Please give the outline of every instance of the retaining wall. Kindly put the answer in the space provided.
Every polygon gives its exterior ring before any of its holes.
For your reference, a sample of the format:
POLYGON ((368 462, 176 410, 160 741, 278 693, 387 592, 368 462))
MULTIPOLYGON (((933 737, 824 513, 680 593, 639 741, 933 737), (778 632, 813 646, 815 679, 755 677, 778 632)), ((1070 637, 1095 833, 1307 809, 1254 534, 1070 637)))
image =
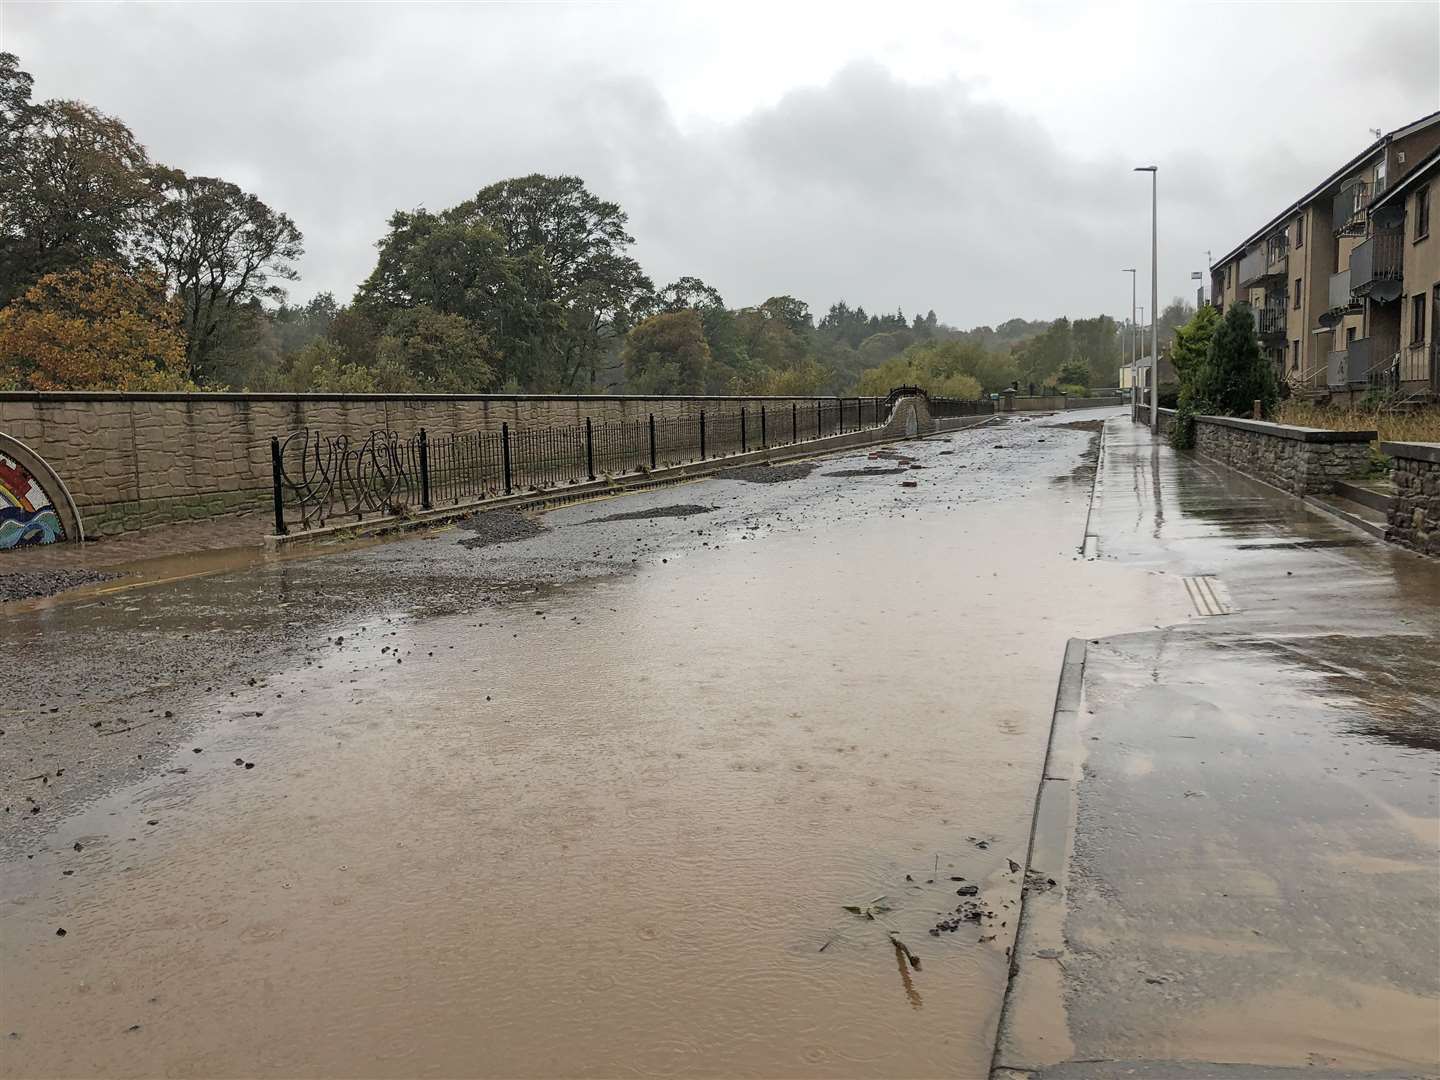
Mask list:
MULTIPOLYGON (((1298 496, 1334 492, 1336 480, 1362 478, 1369 472, 1370 458, 1369 443, 1377 437, 1375 431, 1341 431, 1307 428, 1233 417, 1201 416, 1195 418, 1195 453, 1298 496)), ((1162 409, 1158 410, 1160 435, 1166 435, 1175 418, 1174 410, 1162 409)), ((1149 414, 1142 408, 1139 422, 1145 422, 1149 414)))
POLYGON ((1381 443, 1381 451, 1392 459, 1392 477, 1395 493, 1391 500, 1385 540, 1431 556, 1440 556, 1440 443, 1381 443))
POLYGON ((0 430, 32 447, 68 485, 90 536, 101 536, 179 520, 207 517, 268 504, 271 491, 270 437, 306 427, 358 437, 380 428, 407 435, 424 426, 433 436, 472 431, 498 431, 503 422, 516 427, 542 428, 580 423, 588 415, 596 422, 698 416, 700 411, 735 413, 741 408, 784 413, 834 398, 474 395, 167 394, 66 393, 0 392, 0 430))

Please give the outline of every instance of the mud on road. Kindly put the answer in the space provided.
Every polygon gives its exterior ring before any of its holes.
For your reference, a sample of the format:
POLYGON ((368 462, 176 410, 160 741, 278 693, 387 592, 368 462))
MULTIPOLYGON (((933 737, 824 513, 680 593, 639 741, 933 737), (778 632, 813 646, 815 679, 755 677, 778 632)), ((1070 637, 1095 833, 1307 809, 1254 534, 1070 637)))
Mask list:
MULTIPOLYGON (((768 1075, 979 1075, 988 1061, 1019 889, 1013 862, 1023 852, 1060 646, 1071 632, 1129 627, 1158 608, 1151 575, 1074 562, 1089 500, 1083 487, 1051 483, 1074 468, 1090 438, 1033 421, 1004 425, 1004 469, 994 469, 993 429, 903 444, 922 469, 912 490, 888 476, 827 477, 813 465, 784 483, 735 483, 723 477, 558 509, 533 522, 456 527, 402 540, 6 611, 0 632, 29 658, 0 744, 6 871, 0 893, 0 962, 26 992, 6 1005, 5 1074, 102 1072, 275 1075, 671 1073, 714 1065, 768 1075)), ((864 470, 865 451, 825 462, 864 470)))

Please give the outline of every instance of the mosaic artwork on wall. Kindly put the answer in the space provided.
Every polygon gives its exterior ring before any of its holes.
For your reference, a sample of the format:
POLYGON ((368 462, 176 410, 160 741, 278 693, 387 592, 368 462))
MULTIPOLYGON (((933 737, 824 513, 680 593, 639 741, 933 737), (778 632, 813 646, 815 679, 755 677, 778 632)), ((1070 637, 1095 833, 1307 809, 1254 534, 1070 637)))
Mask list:
POLYGON ((29 545, 46 544, 66 540, 66 535, 61 519, 49 497, 36 479, 22 466, 7 455, 0 453, 0 550, 29 545))

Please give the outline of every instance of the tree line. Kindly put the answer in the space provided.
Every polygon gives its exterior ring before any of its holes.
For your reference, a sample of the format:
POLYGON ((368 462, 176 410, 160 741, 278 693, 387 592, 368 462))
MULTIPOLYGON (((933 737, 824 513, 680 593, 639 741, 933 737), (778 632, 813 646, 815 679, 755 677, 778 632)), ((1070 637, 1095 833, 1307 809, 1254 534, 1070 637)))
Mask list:
MULTIPOLYGON (((806 303, 788 294, 734 309, 705 281, 688 275, 658 288, 629 251, 634 243, 623 208, 592 193, 580 177, 537 174, 494 182, 448 210, 396 210, 378 241, 375 267, 346 304, 323 292, 302 304, 291 303, 286 287, 297 280, 304 238, 293 220, 235 184, 156 163, 125 123, 79 101, 32 101, 33 80, 13 54, 0 53, 0 389, 230 389, 347 392, 623 392, 647 394, 878 394, 908 382, 948 396, 973 397, 1009 386, 1113 386, 1122 351, 1120 327, 1109 317, 1008 322, 962 330, 942 324, 934 314, 871 313, 840 300, 816 320, 806 303)), ((1176 325, 1189 316, 1179 301, 1166 313, 1176 325)))

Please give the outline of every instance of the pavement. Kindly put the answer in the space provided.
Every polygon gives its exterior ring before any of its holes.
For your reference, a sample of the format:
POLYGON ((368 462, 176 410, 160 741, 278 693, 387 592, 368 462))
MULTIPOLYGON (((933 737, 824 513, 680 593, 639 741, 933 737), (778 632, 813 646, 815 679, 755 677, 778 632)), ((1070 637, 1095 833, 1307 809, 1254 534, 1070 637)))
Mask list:
POLYGON ((1172 578, 1193 604, 1192 617, 1169 627, 1078 641, 1060 697, 1031 858, 1024 919, 996 1062, 996 1078, 1411 1077, 1440 1074, 1440 669, 1440 568, 1225 469, 1178 455, 1124 418, 1108 421, 1086 544, 1096 558, 1172 578))

